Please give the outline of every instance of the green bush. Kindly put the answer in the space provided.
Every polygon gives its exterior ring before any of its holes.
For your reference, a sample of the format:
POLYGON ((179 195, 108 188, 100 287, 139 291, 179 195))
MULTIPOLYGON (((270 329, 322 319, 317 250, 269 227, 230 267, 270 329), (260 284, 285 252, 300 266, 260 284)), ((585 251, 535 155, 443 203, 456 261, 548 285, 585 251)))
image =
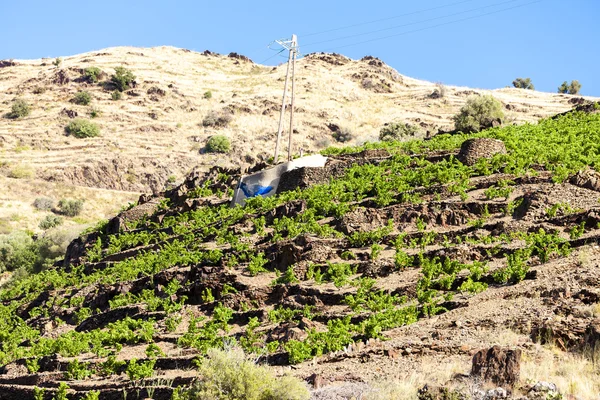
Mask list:
POLYGON ((402 138, 415 136, 421 133, 420 127, 407 123, 389 123, 384 126, 380 131, 379 138, 382 141, 390 141, 399 140, 402 138))
POLYGON ((298 379, 290 376, 276 378, 269 368, 257 365, 246 356, 241 349, 222 350, 214 349, 209 349, 206 358, 199 364, 199 374, 201 378, 194 385, 184 398, 194 400, 308 400, 311 396, 305 384, 298 379))
POLYGON ((45 218, 40 221, 39 225, 40 229, 47 230, 56 227, 60 225, 64 222, 63 218, 59 216, 51 214, 45 216, 45 218))
POLYGON ((131 71, 123 67, 115 67, 115 73, 111 77, 111 82, 116 86, 117 90, 122 91, 129 89, 131 84, 135 81, 136 77, 131 71))
POLYGON ((456 130, 466 133, 474 133, 492 127, 494 121, 502 121, 504 115, 501 102, 490 95, 485 96, 473 96, 467 99, 466 103, 461 109, 459 113, 453 117, 455 124, 456 130))
POLYGON ((213 153, 228 153, 230 149, 230 141, 226 136, 222 135, 217 135, 210 137, 206 144, 206 152, 213 153))
POLYGON ((117 101, 122 99, 122 93, 120 91, 116 90, 111 93, 111 98, 113 101, 117 101))
POLYGON ((203 98, 206 99, 211 99, 212 97, 212 93, 211 91, 207 91, 203 94, 203 98))
POLYGON ((87 81, 91 83, 97 83, 100 79, 103 73, 98 67, 89 67, 84 70, 84 74, 83 74, 87 81))
POLYGON ((77 234, 68 230, 52 230, 38 237, 34 240, 30 235, 22 231, 14 231, 10 234, 0 235, 0 272, 9 271, 22 271, 21 275, 31 272, 37 272, 51 265, 59 258, 63 256, 68 245, 77 234))
POLYGON ((77 138, 83 138, 94 137, 99 136, 100 131, 98 126, 94 123, 84 119, 75 119, 69 123, 65 129, 68 134, 76 137, 77 138))
POLYGON ((89 105, 91 101, 91 95, 86 91, 81 91, 77 93, 76 94, 72 101, 77 104, 82 105, 89 105))
POLYGON ((17 165, 13 167, 9 171, 8 175, 10 178, 19 179, 23 179, 32 178, 35 174, 35 172, 30 166, 26 165, 17 165))
POLYGON ((530 78, 517 78, 512 83, 515 88, 525 89, 530 90, 535 90, 535 88, 530 78))
POLYGON ((21 99, 18 99, 13 102, 11 109, 11 112, 9 113, 9 117, 15 119, 21 118, 25 117, 29 115, 31 111, 31 108, 29 104, 25 101, 21 99))
POLYGON ((58 204, 58 213, 69 217, 73 217, 78 216, 81 212, 83 208, 83 199, 61 199, 58 204))
POLYGON ((575 95, 579 93, 581 89, 581 85, 578 80, 573 80, 569 85, 566 80, 560 85, 558 89, 558 93, 569 94, 575 95))
POLYGON ((45 211, 52 209, 55 205, 55 199, 45 197, 35 198, 33 205, 36 209, 40 210, 45 211))

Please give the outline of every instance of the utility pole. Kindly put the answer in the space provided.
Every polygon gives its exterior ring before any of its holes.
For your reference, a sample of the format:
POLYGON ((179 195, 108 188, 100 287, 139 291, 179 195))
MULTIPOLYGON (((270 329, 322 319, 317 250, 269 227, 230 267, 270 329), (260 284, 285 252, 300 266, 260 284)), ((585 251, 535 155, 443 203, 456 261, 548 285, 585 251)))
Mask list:
POLYGON ((291 142, 293 130, 293 118, 295 94, 295 63, 298 52, 297 36, 294 33, 291 40, 280 40, 274 41, 285 49, 289 49, 289 54, 285 80, 279 124, 274 155, 274 163, 277 163, 279 155, 281 136, 283 132, 284 119, 286 104, 287 91, 290 74, 290 66, 292 69, 292 99, 291 106, 290 129, 288 152, 288 160, 291 160, 291 142))

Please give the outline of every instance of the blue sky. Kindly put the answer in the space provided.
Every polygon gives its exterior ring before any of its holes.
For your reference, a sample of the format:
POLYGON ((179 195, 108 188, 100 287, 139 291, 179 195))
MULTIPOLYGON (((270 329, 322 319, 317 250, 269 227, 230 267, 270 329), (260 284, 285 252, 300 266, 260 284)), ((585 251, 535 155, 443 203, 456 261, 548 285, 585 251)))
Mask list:
MULTIPOLYGON (((538 90, 554 92, 562 81, 576 79, 582 83, 582 94, 600 96, 599 62, 600 0, 514 0, 328 1, 208 1, 106 0, 99 2, 30 0, 26 1, 3 1, 0 5, 0 59, 22 59, 65 56, 112 46, 127 45, 146 47, 168 45, 200 51, 207 49, 221 53, 237 52, 249 56, 256 62, 263 62, 275 53, 265 46, 272 40, 298 34, 302 52, 329 51, 357 58, 367 55, 377 56, 404 75, 443 83, 482 88, 507 87, 515 77, 530 77, 538 90), (331 30, 357 24, 347 29, 331 30), (329 31, 318 35, 310 34, 329 31)), ((284 63, 284 58, 277 56, 265 62, 271 64, 284 63)))

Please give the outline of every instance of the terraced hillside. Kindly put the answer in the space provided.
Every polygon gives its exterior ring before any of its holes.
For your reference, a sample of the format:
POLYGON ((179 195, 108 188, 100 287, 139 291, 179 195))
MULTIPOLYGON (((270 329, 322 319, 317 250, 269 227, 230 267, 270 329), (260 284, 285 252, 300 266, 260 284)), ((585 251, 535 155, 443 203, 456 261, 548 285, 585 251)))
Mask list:
MULTIPOLYGON (((256 64, 239 55, 220 55, 209 52, 200 53, 168 47, 146 48, 118 47, 62 58, 58 64, 52 59, 2 61, 0 66, 0 174, 8 177, 0 181, 4 208, 18 207, 23 218, 19 224, 11 220, 12 210, 0 210, 0 220, 15 229, 27 222, 27 229, 36 230, 40 217, 30 206, 34 199, 27 188, 43 184, 60 193, 62 185, 82 186, 126 192, 111 206, 117 211, 123 197, 144 192, 160 192, 173 182, 180 183, 192 169, 197 168, 205 172, 214 165, 231 166, 251 165, 272 155, 279 114, 285 67, 272 67, 256 64), (66 133, 65 128, 76 117, 98 124, 100 137, 80 139, 66 133), (120 65, 130 70, 136 78, 130 88, 121 93, 121 100, 113 100, 115 86, 110 84, 110 77, 120 65), (228 155, 211 154, 204 151, 208 137, 223 133, 231 141, 232 149, 228 155), (19 119, 6 118, 16 98, 31 105, 31 114, 19 119), (90 95, 90 104, 79 103, 75 97, 81 91, 90 95), (91 68, 97 69, 93 79, 85 72, 91 68), (21 184, 25 189, 7 190, 21 184)), ((436 88, 435 84, 406 77, 372 56, 353 61, 341 55, 313 54, 299 61, 297 108, 294 152, 320 150, 336 142, 333 135, 342 132, 350 145, 376 140, 383 125, 392 121, 407 122, 421 126, 423 134, 453 129, 452 118, 470 95, 477 93, 492 94, 502 102, 509 122, 532 122, 570 109, 581 97, 515 89, 483 90, 447 86, 443 97, 432 96, 436 88)), ((96 219, 105 216, 100 212, 94 212, 96 219)), ((90 210, 98 204, 90 202, 90 210)))
POLYGON ((439 135, 430 140, 373 144, 358 148, 330 149, 325 152, 330 158, 325 169, 301 169, 287 173, 285 191, 269 198, 253 198, 243 207, 229 208, 229 199, 239 172, 218 167, 207 173, 191 175, 181 186, 154 196, 141 196, 139 203, 70 244, 65 260, 41 273, 11 282, 0 291, 0 398, 51 398, 67 388, 68 399, 82 399, 91 390, 99 390, 99 399, 130 398, 181 399, 183 388, 202 378, 193 368, 209 349, 239 346, 281 374, 288 372, 312 383, 312 398, 416 398, 416 390, 425 383, 446 385, 469 395, 481 388, 468 375, 472 352, 498 343, 519 348, 525 353, 520 384, 513 394, 526 393, 532 381, 552 380, 563 393, 586 397, 600 390, 600 378, 584 351, 597 346, 599 289, 600 181, 595 169, 600 162, 600 104, 589 104, 569 113, 532 124, 491 129, 475 135, 439 135))

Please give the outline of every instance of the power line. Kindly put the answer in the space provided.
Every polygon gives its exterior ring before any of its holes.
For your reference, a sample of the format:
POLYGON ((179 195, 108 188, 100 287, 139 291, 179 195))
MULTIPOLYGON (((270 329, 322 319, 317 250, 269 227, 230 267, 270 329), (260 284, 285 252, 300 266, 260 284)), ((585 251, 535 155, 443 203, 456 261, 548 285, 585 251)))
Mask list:
POLYGON ((260 62, 259 64, 264 64, 266 62, 279 55, 284 51, 287 50, 284 48, 282 49, 273 55, 260 62))
POLYGON ((510 0, 485 6, 475 8, 450 14, 432 18, 395 26, 380 29, 346 36, 310 43, 303 46, 304 47, 310 47, 315 45, 337 41, 371 34, 395 29, 410 26, 442 19, 477 11, 493 7, 504 5, 509 3, 513 3, 520 0, 510 0))
POLYGON ((482 14, 448 22, 413 30, 400 33, 372 39, 354 43, 338 46, 333 47, 322 50, 322 52, 326 52, 342 48, 349 47, 372 42, 405 35, 426 30, 461 22, 499 13, 502 12, 527 6, 533 4, 541 2, 545 0, 537 0, 531 2, 511 7, 482 14))
POLYGON ((304 37, 308 37, 322 34, 356 27, 371 24, 390 20, 400 18, 406 16, 414 15, 430 11, 432 11, 457 5, 474 1, 472 0, 465 0, 449 4, 416 11, 412 12, 384 18, 361 23, 354 24, 312 33, 298 35, 304 37))

